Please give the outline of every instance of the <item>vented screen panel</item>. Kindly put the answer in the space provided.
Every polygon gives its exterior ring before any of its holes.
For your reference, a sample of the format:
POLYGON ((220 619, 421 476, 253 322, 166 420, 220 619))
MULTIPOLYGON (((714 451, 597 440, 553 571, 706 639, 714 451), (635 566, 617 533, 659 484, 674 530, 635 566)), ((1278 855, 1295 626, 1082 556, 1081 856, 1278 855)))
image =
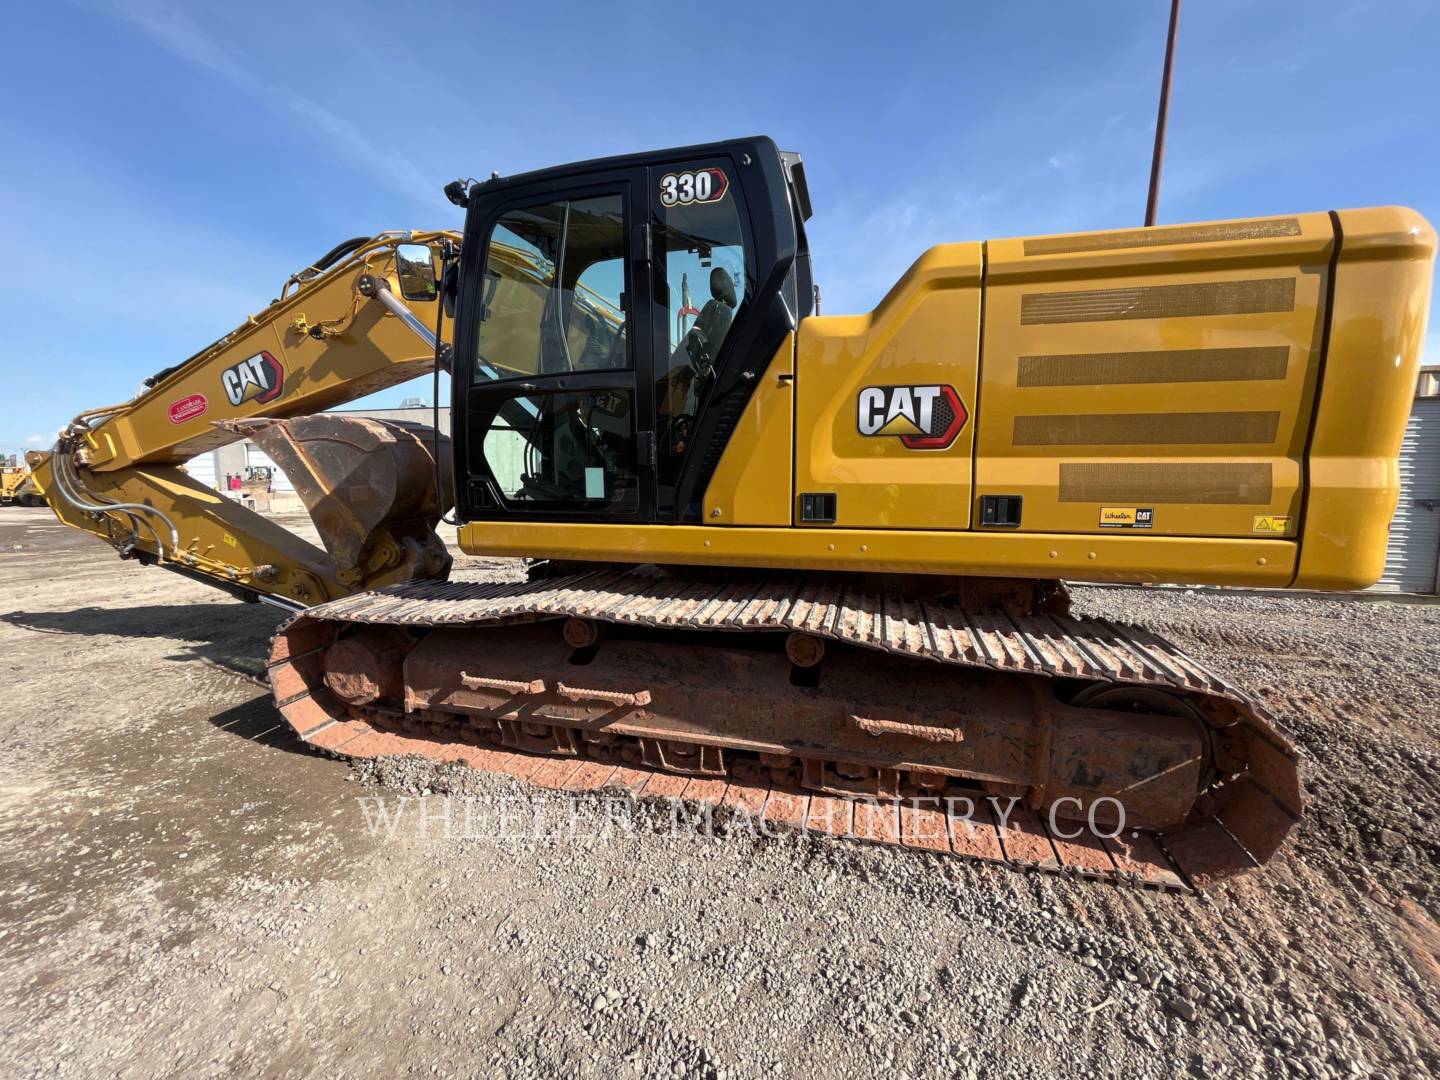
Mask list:
POLYGON ((1067 236, 1032 238, 1024 241, 1024 255, 1031 256, 1145 248, 1159 246, 1293 237, 1301 234, 1300 222, 1295 218, 1152 228, 1102 233, 1086 236, 1067 236))
POLYGON ((1024 387, 1100 385, 1283 379, 1286 375, 1290 348, 1282 346, 1038 355, 1018 357, 1017 386, 1024 387))
POLYGON ((1293 311, 1295 302, 1295 278, 1278 278, 1129 287, 1030 294, 1021 297, 1021 325, 1029 325, 1243 314, 1293 311))
POLYGON ((1061 463, 1060 468, 1059 498, 1061 502, 1089 502, 1120 505, 1170 504, 1268 505, 1272 495, 1272 469, 1268 463, 1097 463, 1061 463))
POLYGON ((1018 446, 1181 445, 1248 444, 1269 445, 1275 441, 1279 418, 1279 412, 1194 412, 1076 415, 1031 415, 1014 417, 1013 444, 1018 446))

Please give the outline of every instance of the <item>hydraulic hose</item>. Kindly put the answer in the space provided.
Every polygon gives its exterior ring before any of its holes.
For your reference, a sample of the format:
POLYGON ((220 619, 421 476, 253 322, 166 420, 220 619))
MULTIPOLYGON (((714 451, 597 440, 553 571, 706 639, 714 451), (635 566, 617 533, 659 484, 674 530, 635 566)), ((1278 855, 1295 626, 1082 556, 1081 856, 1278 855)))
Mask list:
MULTIPOLYGON (((167 556, 158 527, 140 515, 152 515, 164 523, 170 535, 171 550, 178 555, 180 547, 177 528, 171 519, 157 508, 138 503, 127 503, 99 501, 88 502, 80 492, 85 490, 78 474, 72 476, 69 471, 73 466, 68 449, 58 440, 51 452, 52 474, 55 480, 54 488, 64 502, 82 512, 95 514, 115 512, 125 514, 131 522, 132 535, 138 539, 138 526, 143 525, 153 535, 157 549, 157 556, 162 562, 167 556)), ((84 491, 92 498, 99 499, 94 493, 84 491)))
POLYGON ((337 245, 310 266, 313 270, 324 271, 346 256, 352 253, 371 241, 374 238, 367 236, 361 236, 343 242, 337 245))

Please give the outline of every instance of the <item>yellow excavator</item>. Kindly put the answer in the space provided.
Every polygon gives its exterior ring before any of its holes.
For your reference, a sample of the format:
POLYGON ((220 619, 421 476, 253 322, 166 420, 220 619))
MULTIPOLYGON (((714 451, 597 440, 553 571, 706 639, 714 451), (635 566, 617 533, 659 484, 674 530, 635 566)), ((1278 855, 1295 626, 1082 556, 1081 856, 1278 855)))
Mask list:
POLYGON ((82 413, 31 466, 56 515, 132 557, 292 611, 274 640, 269 670, 278 708, 304 741, 344 758, 415 752, 578 790, 610 783, 729 805, 775 820, 933 850, 1185 888, 1263 864, 1304 810, 1297 755, 1261 705, 1146 629, 1068 615, 1064 580, 1356 590, 1377 580, 1397 499, 1397 457, 1425 331, 1436 235, 1413 211, 1383 208, 940 245, 925 252, 869 315, 819 316, 805 231, 811 204, 801 158, 760 137, 587 162, 445 188, 465 214, 464 232, 388 233, 346 242, 287 281, 278 300, 205 350, 153 377, 134 401, 82 413), (324 552, 199 483, 179 468, 187 458, 247 436, 284 469, 315 520, 324 552), (451 431, 323 414, 322 410, 442 368, 449 373, 451 431), (436 525, 452 507, 465 553, 532 559, 525 583, 454 582, 436 525))
POLYGON ((17 455, 12 454, 7 457, 0 458, 0 505, 40 506, 44 502, 31 479, 31 472, 27 465, 20 462, 17 455))

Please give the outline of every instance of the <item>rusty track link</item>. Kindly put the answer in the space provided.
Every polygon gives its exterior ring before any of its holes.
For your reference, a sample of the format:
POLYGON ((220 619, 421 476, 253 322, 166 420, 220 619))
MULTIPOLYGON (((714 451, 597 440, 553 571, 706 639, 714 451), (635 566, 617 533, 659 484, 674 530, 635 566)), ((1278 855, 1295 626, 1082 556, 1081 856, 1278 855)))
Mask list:
MULTIPOLYGON (((324 653, 341 626, 384 626, 419 631, 441 628, 481 628, 569 618, 677 632, 789 632, 942 665, 1033 677, 1175 691, 1198 703, 1222 748, 1216 777, 1184 824, 1155 835, 1126 833, 1124 847, 1053 837, 1030 807, 996 828, 995 845, 969 835, 957 844, 953 828, 940 825, 954 854, 1174 888, 1203 885, 1253 867, 1270 858, 1304 809, 1296 752, 1263 707, 1159 637, 1139 627, 1050 615, 1013 616, 908 596, 894 589, 859 588, 847 581, 779 574, 733 575, 722 581, 643 569, 586 572, 548 581, 513 584, 415 582, 354 596, 308 610, 279 628, 269 670, 278 706, 302 739, 346 758, 412 752, 501 769, 493 755, 545 760, 472 745, 477 736, 454 716, 420 710, 419 714, 347 706, 324 689, 324 653)), ((865 818, 866 830, 838 830, 908 846, 938 847, 936 825, 917 806, 894 803, 895 828, 869 827, 876 811, 858 802, 851 811, 836 808, 847 800, 765 784, 749 776, 727 781, 764 792, 763 806, 789 806, 804 827, 813 813, 865 818), (803 813, 791 803, 806 799, 803 813)), ((643 788, 647 794, 678 795, 690 781, 661 772, 643 788)), ((566 787, 539 766, 526 775, 545 786, 566 787)), ((586 752, 579 744, 563 752, 574 765, 586 752)))

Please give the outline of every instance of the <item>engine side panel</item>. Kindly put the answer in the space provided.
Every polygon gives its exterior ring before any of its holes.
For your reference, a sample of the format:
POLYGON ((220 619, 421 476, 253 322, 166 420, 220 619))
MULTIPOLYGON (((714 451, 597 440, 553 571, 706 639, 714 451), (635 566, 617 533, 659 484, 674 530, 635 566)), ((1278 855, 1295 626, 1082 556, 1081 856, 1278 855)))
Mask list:
POLYGON ((918 260, 873 313, 864 316, 810 317, 800 324, 796 368, 796 494, 831 493, 836 497, 834 522, 796 520, 800 526, 832 524, 842 528, 969 529, 971 462, 980 335, 982 252, 979 243, 937 245, 918 260))
POLYGON ((1023 496, 1021 531, 1189 536, 1295 536, 1299 522, 1304 454, 1323 343, 1327 282, 1335 234, 1328 214, 1077 235, 998 240, 987 244, 986 315, 975 495, 1023 496))

